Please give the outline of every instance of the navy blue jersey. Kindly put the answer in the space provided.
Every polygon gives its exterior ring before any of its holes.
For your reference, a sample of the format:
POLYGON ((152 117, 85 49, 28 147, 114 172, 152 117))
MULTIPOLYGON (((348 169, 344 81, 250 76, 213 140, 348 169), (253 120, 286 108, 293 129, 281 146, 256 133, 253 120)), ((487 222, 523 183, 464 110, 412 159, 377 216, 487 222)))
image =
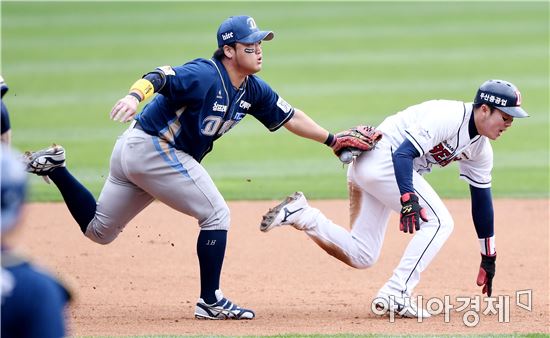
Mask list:
POLYGON ((1 337, 5 338, 12 337, 35 337, 39 338, 54 337, 64 337, 66 334, 64 309, 70 297, 68 291, 56 280, 44 272, 37 269, 26 261, 6 251, 2 251, 2 294, 1 317, 1 337))
POLYGON ((2 134, 11 129, 10 123, 9 114, 7 108, 4 103, 2 99, 1 102, 1 122, 0 120, 1 128, 1 132, 2 134))
POLYGON ((212 150, 213 142, 238 123, 248 114, 252 115, 271 131, 275 131, 293 116, 295 110, 285 101, 262 79, 254 75, 248 76, 239 89, 233 87, 226 69, 220 61, 213 59, 196 59, 183 65, 174 68, 167 66, 157 68, 166 75, 166 84, 136 118, 144 131, 151 135, 158 136, 176 148, 185 152, 200 162, 208 152, 212 150))

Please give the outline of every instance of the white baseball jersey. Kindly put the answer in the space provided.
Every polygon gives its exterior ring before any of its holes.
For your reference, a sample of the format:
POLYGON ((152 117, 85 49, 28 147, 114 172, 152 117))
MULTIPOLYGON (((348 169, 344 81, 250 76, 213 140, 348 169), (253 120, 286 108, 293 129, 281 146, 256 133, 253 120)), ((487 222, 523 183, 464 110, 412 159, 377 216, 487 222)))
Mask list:
POLYGON ((472 103, 465 103, 460 101, 438 100, 432 100, 408 108, 385 119, 378 129, 384 133, 384 139, 397 149, 407 137, 421 155, 414 160, 413 167, 420 175, 431 171, 431 167, 435 164, 443 167, 455 160, 460 161, 460 177, 472 185, 479 188, 489 188, 491 184, 491 172, 493 164, 493 152, 488 138, 478 135, 470 139, 468 127, 473 107, 472 103))

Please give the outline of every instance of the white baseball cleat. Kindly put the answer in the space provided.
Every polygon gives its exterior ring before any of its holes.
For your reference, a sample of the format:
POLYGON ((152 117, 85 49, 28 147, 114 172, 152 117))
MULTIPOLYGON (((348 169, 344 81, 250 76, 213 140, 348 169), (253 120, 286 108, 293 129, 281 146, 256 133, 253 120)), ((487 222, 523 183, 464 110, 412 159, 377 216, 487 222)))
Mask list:
POLYGON ((195 314, 195 318, 200 319, 222 320, 231 319, 239 320, 246 319, 253 319, 255 316, 255 312, 249 309, 241 308, 224 297, 221 290, 216 290, 215 294, 218 301, 213 304, 206 304, 202 298, 199 298, 196 305, 195 314))
POLYGON ((266 232, 277 226, 286 225, 294 225, 302 213, 308 205, 305 197, 302 192, 295 192, 295 193, 287 197, 283 202, 271 209, 262 217, 262 221, 260 227, 260 231, 266 232))
POLYGON ((379 292, 375 299, 374 298, 373 303, 376 308, 378 314, 388 313, 392 313, 399 316, 407 318, 430 318, 431 314, 421 306, 418 306, 412 298, 408 297, 404 297, 396 295, 383 292, 379 292))
POLYGON ((36 174, 40 176, 46 176, 51 173, 55 169, 61 167, 65 167, 65 151, 63 147, 59 145, 53 144, 51 147, 43 149, 39 151, 33 152, 27 151, 23 156, 23 160, 26 165, 26 169, 28 172, 36 174))

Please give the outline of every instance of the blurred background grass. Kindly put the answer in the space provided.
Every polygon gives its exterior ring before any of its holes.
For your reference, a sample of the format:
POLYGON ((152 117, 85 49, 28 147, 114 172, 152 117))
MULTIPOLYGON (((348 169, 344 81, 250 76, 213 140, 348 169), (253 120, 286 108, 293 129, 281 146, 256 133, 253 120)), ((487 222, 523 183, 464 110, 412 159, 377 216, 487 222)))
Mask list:
MULTIPOLYGON (((222 20, 231 15, 246 14, 254 16, 260 28, 275 31, 275 40, 264 43, 264 67, 260 75, 287 101, 306 112, 319 123, 333 132, 361 123, 378 124, 388 115, 425 100, 440 98, 471 101, 479 85, 489 78, 507 79, 522 89, 524 107, 531 115, 529 119, 516 120, 513 127, 494 143, 495 159, 493 190, 496 197, 549 197, 549 2, 154 2, 1 2, 2 74, 11 88, 5 100, 11 114, 14 146, 21 150, 40 149, 54 142, 66 146, 69 168, 97 197, 107 175, 109 158, 115 138, 128 127, 110 120, 108 114, 112 106, 141 75, 160 65, 178 65, 197 57, 210 57, 216 46, 215 32, 222 20)), ((346 198, 346 171, 326 147, 294 136, 284 129, 271 134, 250 116, 217 142, 203 163, 226 199, 278 199, 294 190, 302 190, 311 198, 346 198)), ((454 164, 443 170, 436 170, 426 177, 443 197, 463 197, 468 195, 467 185, 458 178, 458 167, 454 164)), ((32 176, 31 200, 61 200, 57 189, 32 176)))

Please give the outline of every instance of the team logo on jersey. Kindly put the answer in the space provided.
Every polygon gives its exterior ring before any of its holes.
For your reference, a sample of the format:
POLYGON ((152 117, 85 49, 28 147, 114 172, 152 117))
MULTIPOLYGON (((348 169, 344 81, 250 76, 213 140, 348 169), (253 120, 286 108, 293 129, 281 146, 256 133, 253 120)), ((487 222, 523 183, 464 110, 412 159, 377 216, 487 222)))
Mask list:
POLYGON ((239 107, 246 110, 249 110, 251 106, 251 104, 243 100, 241 100, 239 104, 239 107))
POLYGON ((292 110, 292 106, 288 103, 281 97, 279 97, 276 104, 283 112, 287 114, 292 110))
POLYGON ((156 68, 163 72, 163 73, 168 76, 169 75, 175 76, 175 72, 171 66, 168 65, 159 67, 156 68))
POLYGON ((216 98, 218 99, 222 99, 223 98, 222 95, 221 90, 219 90, 217 95, 216 98))
POLYGON ((227 106, 225 105, 218 104, 216 100, 213 105, 212 110, 216 112, 220 112, 225 113, 227 109, 227 106))
POLYGON ((443 141, 430 150, 430 153, 435 161, 442 167, 446 166, 447 165, 452 161, 456 159, 457 158, 453 156, 454 149, 447 142, 443 141))
POLYGON ((246 115, 246 114, 241 112, 237 112, 234 116, 233 120, 237 121, 241 121, 246 115))

